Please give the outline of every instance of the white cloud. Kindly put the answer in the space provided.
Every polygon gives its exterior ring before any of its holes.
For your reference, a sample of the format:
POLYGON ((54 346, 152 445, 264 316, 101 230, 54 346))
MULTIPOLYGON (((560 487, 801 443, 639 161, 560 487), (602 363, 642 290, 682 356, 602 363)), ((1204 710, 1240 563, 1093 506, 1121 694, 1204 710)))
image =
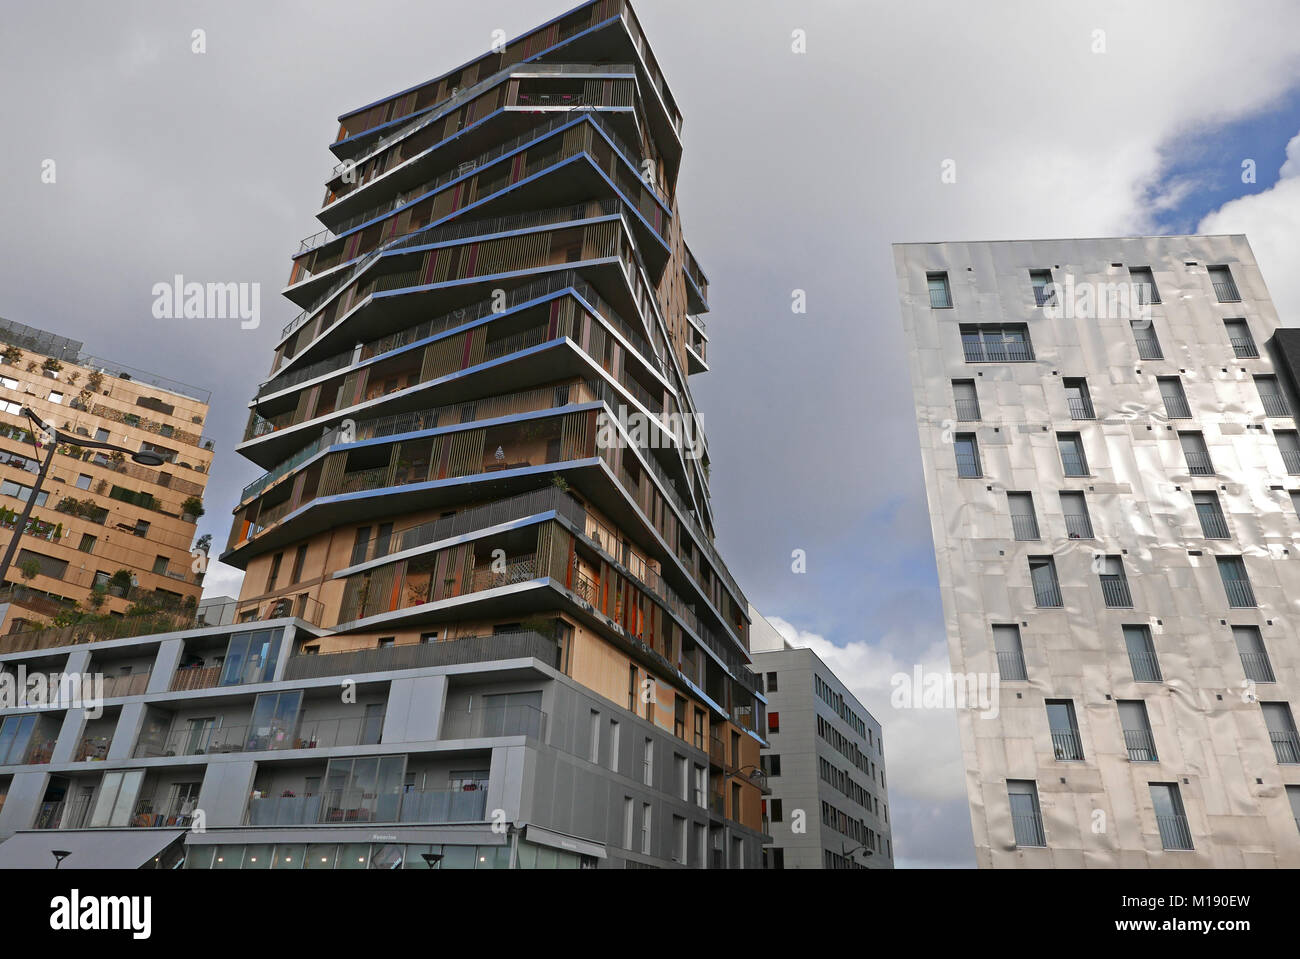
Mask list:
POLYGON ((1230 201, 1201 220, 1198 233, 1244 233, 1248 237, 1280 318, 1282 325, 1297 325, 1297 315, 1300 310, 1300 275, 1293 266, 1300 258, 1300 133, 1288 142, 1285 161, 1279 172, 1279 179, 1271 188, 1230 201))

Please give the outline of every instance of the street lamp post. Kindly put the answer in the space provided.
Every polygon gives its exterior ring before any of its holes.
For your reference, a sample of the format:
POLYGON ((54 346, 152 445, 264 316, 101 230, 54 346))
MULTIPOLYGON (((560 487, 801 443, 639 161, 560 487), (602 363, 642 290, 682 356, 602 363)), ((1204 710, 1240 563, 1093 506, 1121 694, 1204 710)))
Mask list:
POLYGON ((847 850, 847 845, 842 841, 841 845, 842 849, 842 857, 848 861, 852 861, 851 857, 859 852, 863 853, 865 857, 871 857, 875 852, 865 844, 860 845, 851 850, 847 850))
POLYGON ((120 446, 86 439, 64 433, 45 424, 30 408, 24 407, 22 411, 34 428, 48 443, 49 449, 42 463, 34 485, 27 499, 3 558, 0 562, 0 588, 4 585, 9 570, 18 548, 21 536, 25 531, 54 457, 57 445, 63 443, 87 449, 99 449, 122 453, 130 456, 138 464, 155 468, 165 463, 165 458, 158 453, 143 450, 134 452, 120 446))

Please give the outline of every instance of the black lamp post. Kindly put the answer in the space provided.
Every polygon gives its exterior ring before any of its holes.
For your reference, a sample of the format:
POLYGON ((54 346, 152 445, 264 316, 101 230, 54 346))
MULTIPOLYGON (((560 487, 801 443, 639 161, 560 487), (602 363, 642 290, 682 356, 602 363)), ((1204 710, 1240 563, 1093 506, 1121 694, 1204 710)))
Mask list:
POLYGON ((130 456, 138 464, 151 467, 161 466, 166 460, 162 455, 155 452, 142 450, 133 452, 123 447, 70 435, 50 427, 38 418, 30 408, 24 407, 22 412, 43 438, 48 440, 49 447, 23 511, 16 524, 15 529, 0 565, 0 588, 4 585, 6 577, 18 548, 21 536, 25 530, 59 444, 64 443, 87 449, 98 449, 122 453, 130 456))
POLYGON ((60 868, 61 862, 71 854, 70 851, 64 850, 51 850, 52 854, 56 860, 56 866, 54 867, 56 871, 60 868))
POLYGON ((860 851, 866 857, 871 857, 875 852, 864 844, 858 846, 851 850, 847 850, 846 844, 842 841, 842 855, 845 860, 850 860, 851 857, 860 851))
POLYGON ((439 853, 422 853, 421 856, 429 869, 440 868, 440 864, 444 856, 439 853))

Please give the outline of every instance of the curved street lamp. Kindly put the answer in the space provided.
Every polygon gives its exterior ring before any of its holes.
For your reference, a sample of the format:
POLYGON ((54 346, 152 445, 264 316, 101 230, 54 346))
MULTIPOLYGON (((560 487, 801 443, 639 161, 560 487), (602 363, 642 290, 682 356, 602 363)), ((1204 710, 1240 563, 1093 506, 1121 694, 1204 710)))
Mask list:
POLYGON ((161 454, 146 450, 132 451, 126 448, 65 433, 46 424, 27 406, 21 411, 33 426, 33 432, 47 442, 49 447, 23 511, 17 522, 4 556, 0 563, 0 588, 4 585, 21 537, 25 530, 59 444, 66 444, 88 449, 96 449, 122 453, 131 457, 134 462, 147 467, 159 467, 167 461, 161 454))

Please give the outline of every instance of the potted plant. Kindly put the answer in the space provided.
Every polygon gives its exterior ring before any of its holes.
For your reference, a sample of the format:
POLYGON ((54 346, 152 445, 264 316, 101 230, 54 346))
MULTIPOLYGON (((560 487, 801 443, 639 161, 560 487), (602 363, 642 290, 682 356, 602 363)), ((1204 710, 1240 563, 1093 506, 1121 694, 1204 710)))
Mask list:
POLYGON ((132 580, 131 573, 124 569, 119 569, 109 578, 108 592, 112 595, 125 598, 132 586, 132 580))
POLYGON ((182 504, 182 517, 183 521, 191 523, 196 522, 197 518, 201 517, 205 513, 202 501, 199 497, 191 495, 184 500, 182 504))
POLYGON ((23 561, 19 565, 19 570, 24 579, 31 581, 40 573, 41 569, 39 562, 34 559, 28 559, 23 561))

